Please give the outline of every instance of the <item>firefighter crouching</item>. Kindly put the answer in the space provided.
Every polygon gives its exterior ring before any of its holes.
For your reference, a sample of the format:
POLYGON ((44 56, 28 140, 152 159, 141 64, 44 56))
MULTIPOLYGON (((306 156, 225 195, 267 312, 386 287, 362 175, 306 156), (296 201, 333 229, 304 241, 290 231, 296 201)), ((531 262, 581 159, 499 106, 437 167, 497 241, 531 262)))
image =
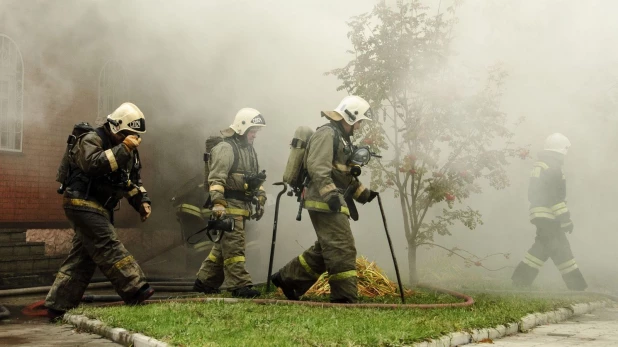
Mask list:
POLYGON ((304 163, 307 174, 307 182, 304 193, 304 207, 308 212, 317 236, 317 240, 314 245, 288 263, 271 277, 272 283, 281 289, 286 297, 291 300, 298 300, 317 280, 322 273, 327 271, 329 275, 328 279, 331 290, 330 301, 336 303, 353 303, 357 301, 356 251, 354 238, 350 226, 349 217, 358 220, 358 214, 354 206, 354 200, 364 204, 373 200, 378 194, 364 187, 356 178, 348 161, 355 151, 350 138, 363 120, 370 120, 371 110, 368 102, 357 96, 345 97, 334 111, 325 111, 321 114, 329 119, 330 123, 318 128, 310 138, 307 146, 304 163))
POLYGON ((571 144, 569 140, 562 134, 556 133, 551 135, 545 140, 544 150, 539 155, 539 160, 535 163, 530 175, 530 181, 528 194, 530 205, 530 219, 537 229, 535 242, 518 265, 512 276, 513 284, 517 286, 530 286, 546 261, 551 258, 560 272, 568 289, 580 291, 587 289, 587 284, 575 260, 568 240, 565 233, 572 233, 573 225, 566 202, 566 181, 562 169, 564 159, 571 144))
POLYGON ((234 297, 251 298, 259 296, 260 292, 252 288, 252 280, 245 266, 245 229, 244 224, 248 218, 258 220, 263 216, 266 196, 262 183, 266 180, 264 172, 260 173, 257 155, 253 146, 257 131, 266 124, 259 111, 251 108, 243 108, 238 112, 232 125, 220 132, 225 138, 211 149, 208 165, 209 171, 207 180, 209 195, 205 206, 212 209, 212 217, 219 219, 233 217, 235 221, 234 231, 225 232, 219 242, 215 244, 199 269, 193 290, 207 294, 219 293, 221 286, 227 287, 234 297), (252 214, 252 202, 255 206, 255 213, 252 214))
POLYGON ((76 138, 68 154, 68 173, 64 185, 63 206, 67 217, 75 233, 72 242, 72 249, 60 268, 45 301, 50 318, 61 316, 67 310, 77 307, 97 267, 111 282, 115 290, 127 304, 138 304, 149 298, 154 292, 137 262, 118 239, 113 226, 113 210, 124 196, 141 217, 144 222, 151 214, 151 202, 140 178, 140 169, 141 165, 137 149, 141 142, 139 135, 145 133, 145 120, 143 114, 138 107, 131 103, 124 103, 108 116, 105 124, 76 138))

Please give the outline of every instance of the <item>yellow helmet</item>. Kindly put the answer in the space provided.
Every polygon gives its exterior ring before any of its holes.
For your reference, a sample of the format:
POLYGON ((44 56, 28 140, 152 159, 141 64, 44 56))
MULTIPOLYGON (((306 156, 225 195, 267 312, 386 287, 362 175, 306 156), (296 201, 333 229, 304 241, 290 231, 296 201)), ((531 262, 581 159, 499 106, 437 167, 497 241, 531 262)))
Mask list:
POLYGON ((221 134, 226 137, 230 137, 235 133, 239 135, 243 135, 249 128, 255 126, 262 127, 266 126, 264 118, 257 109, 250 108, 243 108, 238 111, 235 117, 234 121, 228 128, 221 130, 221 134))
POLYGON ((129 102, 126 102, 121 105, 111 114, 107 116, 107 122, 110 123, 110 130, 115 134, 124 130, 137 133, 146 133, 144 113, 134 104, 129 102))

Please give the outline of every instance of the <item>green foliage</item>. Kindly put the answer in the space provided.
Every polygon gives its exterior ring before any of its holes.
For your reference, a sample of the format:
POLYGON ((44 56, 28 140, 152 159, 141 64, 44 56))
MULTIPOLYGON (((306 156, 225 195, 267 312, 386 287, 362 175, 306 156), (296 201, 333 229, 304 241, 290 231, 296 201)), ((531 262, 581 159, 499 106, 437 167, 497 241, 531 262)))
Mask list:
POLYGON ((381 161, 370 162, 372 187, 381 191, 392 191, 401 204, 405 231, 409 246, 414 249, 419 244, 432 241, 435 234, 450 235, 449 228, 458 221, 471 230, 482 223, 480 211, 463 206, 463 201, 475 193, 481 193, 483 182, 496 189, 505 188, 510 184, 505 170, 510 158, 527 156, 527 150, 515 147, 511 140, 513 135, 507 115, 500 111, 502 88, 507 74, 499 65, 489 68, 484 83, 462 83, 461 71, 452 69, 449 65, 451 36, 456 20, 452 6, 445 13, 430 15, 419 0, 397 1, 396 8, 381 2, 371 12, 354 17, 349 21, 352 60, 344 67, 329 72, 341 81, 339 89, 365 98, 372 104, 376 117, 361 128, 361 143, 384 156, 381 161), (437 204, 445 204, 442 214, 428 221, 428 211, 437 204))

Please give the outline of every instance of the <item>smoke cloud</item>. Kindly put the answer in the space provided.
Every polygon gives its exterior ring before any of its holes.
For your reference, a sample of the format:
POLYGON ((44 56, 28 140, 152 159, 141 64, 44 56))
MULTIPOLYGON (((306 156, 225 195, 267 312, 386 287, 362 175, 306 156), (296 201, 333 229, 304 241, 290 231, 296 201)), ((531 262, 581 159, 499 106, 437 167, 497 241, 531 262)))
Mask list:
MULTIPOLYGON (((148 133, 143 137, 144 181, 155 199, 153 217, 160 218, 149 227, 164 226, 173 230, 177 225, 169 199, 176 189, 203 170, 204 139, 229 125, 238 109, 249 106, 260 110, 268 123, 255 142, 262 168, 267 170, 270 201, 265 218, 249 227, 248 238, 259 242, 261 268, 252 272, 255 281, 265 280, 276 192, 269 184, 281 180, 292 135, 298 125, 318 126, 324 122, 319 111, 334 108, 346 93, 335 91, 339 81, 322 73, 346 64, 350 58, 346 21, 352 16, 370 11, 376 2, 372 0, 309 1, 159 1, 143 0, 41 1, 6 0, 0 1, 0 32, 12 37, 20 46, 27 69, 35 65, 40 83, 26 87, 29 91, 28 122, 41 122, 58 131, 67 131, 75 120, 95 121, 98 115, 97 94, 101 68, 110 60, 121 63, 129 80, 129 98, 147 114, 148 133), (72 110, 77 103, 92 110, 59 126, 46 110, 72 110)), ((582 2, 573 0, 497 1, 464 1, 455 11, 459 20, 454 29, 452 65, 459 67, 466 78, 481 78, 488 67, 499 62, 509 74, 505 87, 502 108, 514 120, 523 116, 527 120, 516 128, 516 141, 539 151, 546 136, 554 132, 563 132, 573 144, 565 165, 569 201, 576 230, 568 237, 583 274, 595 286, 615 286, 614 265, 618 260, 613 214, 616 190, 613 178, 618 166, 611 158, 618 144, 613 130, 618 126, 617 41, 618 23, 614 19, 618 4, 611 0, 582 2)), ((455 226, 452 237, 436 239, 447 247, 459 246, 480 255, 502 252, 511 253, 511 259, 496 260, 495 267, 517 264, 534 239, 534 228, 528 221, 527 184, 532 161, 514 161, 509 168, 511 186, 498 192, 489 188, 464 203, 482 211, 485 224, 472 231, 455 226)), ((296 200, 283 195, 278 232, 275 269, 312 244, 316 238, 306 212, 302 222, 295 222, 296 200)), ((393 268, 377 205, 360 206, 361 223, 353 223, 358 253, 374 260, 393 275, 393 268)), ((403 275, 407 273, 407 258, 400 211, 396 200, 385 194, 388 221, 403 275)), ((435 258, 445 256, 442 250, 421 248, 421 273, 431 273, 435 258)), ((560 280, 558 271, 548 262, 538 280, 552 283, 560 280)), ((443 11, 452 1, 425 1, 431 16, 443 11)), ((503 270, 495 276, 508 278, 512 270, 503 270)))

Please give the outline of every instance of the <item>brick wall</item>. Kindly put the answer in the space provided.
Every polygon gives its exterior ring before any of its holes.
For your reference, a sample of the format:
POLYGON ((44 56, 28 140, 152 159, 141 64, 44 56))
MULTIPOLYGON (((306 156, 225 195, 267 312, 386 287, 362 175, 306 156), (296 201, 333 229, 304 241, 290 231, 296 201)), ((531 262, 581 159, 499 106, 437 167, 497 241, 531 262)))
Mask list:
MULTIPOLYGON (((118 238, 134 256, 136 259, 141 260, 149 259, 153 256, 159 254, 170 246, 182 244, 182 240, 179 233, 171 230, 160 229, 156 231, 148 230, 143 230, 136 228, 116 228, 118 238)), ((28 229, 26 235, 26 241, 31 242, 45 242, 45 255, 63 255, 68 254, 72 246, 71 241, 74 235, 73 229, 28 229)))
POLYGON ((23 141, 21 153, 0 151, 0 227, 45 227, 45 223, 54 227, 68 226, 61 205, 61 196, 55 192, 59 185, 55 180, 56 172, 66 146, 66 140, 74 124, 81 121, 94 122, 97 116, 98 98, 98 83, 99 73, 104 63, 109 57, 101 53, 103 48, 78 54, 66 54, 79 51, 78 43, 69 41, 56 44, 43 43, 39 46, 30 41, 32 37, 29 33, 13 31, 0 25, 0 33, 7 35, 16 43, 21 52, 24 70, 23 97, 23 141))
MULTIPOLYGON (((64 215, 61 206, 61 197, 55 192, 58 185, 55 181, 56 171, 64 150, 66 138, 75 122, 82 119, 82 115, 91 114, 96 110, 97 97, 93 90, 95 86, 93 81, 78 89, 80 94, 69 100, 53 100, 53 87, 41 83, 44 79, 44 75, 31 60, 27 59, 27 52, 21 52, 24 56, 24 73, 23 134, 22 153, 17 153, 0 151, 0 222, 45 222, 64 221, 64 215)), ((65 71, 67 78, 74 78, 69 71, 65 71)), ((76 78, 76 82, 83 83, 76 78)))
MULTIPOLYGON (((18 21, 9 21, 11 13, 0 13, 0 33, 8 36, 16 43, 22 55, 24 72, 23 97, 23 140, 21 153, 0 151, 0 228, 13 228, 28 229, 28 242, 45 242, 46 253, 59 255, 69 251, 73 233, 70 229, 62 208, 62 197, 56 193, 59 183, 55 182, 56 171, 66 146, 66 139, 75 123, 83 121, 94 123, 98 110, 98 87, 100 71, 106 62, 113 58, 122 59, 121 52, 124 46, 117 37, 107 41, 104 35, 97 37, 95 46, 89 43, 93 38, 88 35, 51 33, 56 29, 38 23, 43 19, 27 16, 18 21)), ((161 179, 154 162, 156 122, 149 122, 149 133, 145 140, 148 145, 139 148, 144 167, 141 173, 146 187, 154 199, 153 217, 145 224, 140 224, 138 214, 124 200, 121 210, 115 214, 115 221, 120 239, 138 259, 146 259, 161 252, 178 241, 180 235, 173 211, 166 203, 167 196, 161 197, 161 179)), ((130 101, 134 102, 150 117, 161 110, 161 100, 148 88, 144 89, 145 82, 131 74, 137 67, 127 67, 129 83, 134 89, 130 91, 130 101)), ((96 22, 88 21, 89 28, 96 27, 96 22)), ((142 71, 141 76, 149 75, 142 71)))

